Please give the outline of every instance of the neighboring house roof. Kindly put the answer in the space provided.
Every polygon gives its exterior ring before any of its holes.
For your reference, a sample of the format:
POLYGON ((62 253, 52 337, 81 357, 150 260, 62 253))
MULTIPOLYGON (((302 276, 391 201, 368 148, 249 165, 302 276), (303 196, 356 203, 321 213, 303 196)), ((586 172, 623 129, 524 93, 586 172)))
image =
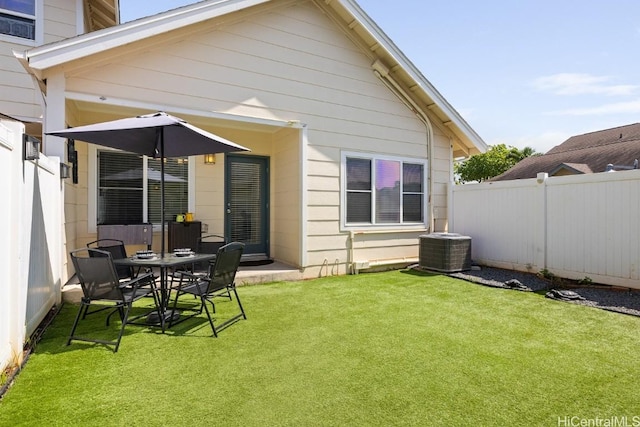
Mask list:
POLYGON ((640 159, 640 123, 628 125, 574 136, 540 156, 526 158, 504 173, 492 179, 494 181, 534 178, 541 172, 547 173, 551 176, 572 172, 576 174, 605 172, 609 164, 616 166, 631 167, 636 159, 640 159))
POLYGON ((549 173, 551 176, 563 174, 580 174, 593 173, 589 165, 582 163, 562 163, 550 172, 549 173))
MULTIPOLYGON (((372 58, 372 69, 383 75, 388 74, 399 84, 401 90, 407 93, 420 109, 439 120, 431 120, 445 133, 452 133, 455 137, 454 157, 467 156, 486 151, 487 146, 480 137, 360 7, 354 0, 314 1, 334 22, 340 25, 349 38, 372 58)), ((99 54, 158 35, 233 13, 258 13, 273 7, 297 3, 297 0, 211 0, 203 1, 123 24, 35 48, 17 55, 28 70, 41 80, 46 79, 47 70, 92 55, 99 54)), ((109 0, 87 0, 101 3, 109 0)))

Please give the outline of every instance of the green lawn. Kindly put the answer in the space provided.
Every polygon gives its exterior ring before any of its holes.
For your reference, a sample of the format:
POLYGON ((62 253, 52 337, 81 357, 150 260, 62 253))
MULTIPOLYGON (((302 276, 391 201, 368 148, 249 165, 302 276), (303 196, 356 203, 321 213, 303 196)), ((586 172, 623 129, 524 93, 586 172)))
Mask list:
MULTIPOLYGON (((559 419, 584 420, 627 417, 627 423, 640 422, 640 318, 545 299, 542 295, 489 288, 442 276, 397 271, 238 288, 248 317, 221 332, 219 338, 213 338, 204 316, 164 333, 129 325, 118 353, 88 343, 65 344, 77 307, 65 305, 12 387, 0 403, 0 425, 171 426, 272 426, 435 425, 458 426, 559 426, 559 419)), ((97 313, 84 324, 104 333, 103 316, 97 313)), ((218 304, 221 313, 237 307, 227 301, 218 304)))

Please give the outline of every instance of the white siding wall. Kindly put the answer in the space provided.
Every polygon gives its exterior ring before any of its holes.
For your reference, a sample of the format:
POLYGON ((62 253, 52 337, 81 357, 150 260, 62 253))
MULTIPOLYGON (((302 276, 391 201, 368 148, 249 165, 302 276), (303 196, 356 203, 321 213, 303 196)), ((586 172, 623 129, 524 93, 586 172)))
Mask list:
POLYGON ((36 119, 41 115, 41 108, 35 86, 31 78, 11 52, 13 48, 18 51, 25 50, 30 46, 19 45, 14 43, 10 43, 0 40, 0 112, 14 117, 36 119))
POLYGON ((599 283, 640 288, 640 227, 637 220, 640 214, 640 171, 622 172, 556 177, 539 182, 535 179, 455 186, 453 190, 453 211, 452 231, 472 236, 472 256, 478 263, 519 270, 537 272, 545 268, 558 276, 579 280, 586 276, 599 283))
POLYGON ((452 169, 451 140, 437 129, 433 129, 434 137, 432 159, 432 177, 433 181, 432 186, 431 202, 433 205, 434 231, 446 231, 448 227, 448 195, 449 185, 452 179, 452 169))
MULTIPOLYGON (((0 38, 0 112, 11 116, 38 122, 42 117, 41 96, 35 83, 13 54, 13 51, 21 52, 33 47, 33 42, 29 41, 21 43, 19 38, 4 38, 0 38)), ((36 22, 36 26, 43 26, 43 44, 49 43, 77 35, 76 24, 76 1, 68 0, 43 0, 43 12, 44 18, 43 22, 36 22)))
POLYGON ((300 197, 301 185, 299 161, 300 157, 300 129, 284 129, 273 135, 273 152, 270 165, 271 169, 271 202, 272 206, 270 219, 271 223, 271 254, 278 254, 278 259, 300 267, 300 244, 299 233, 301 220, 300 215, 300 197))
MULTIPOLYGON (((247 16, 239 23, 217 26, 210 22, 196 26, 193 34, 166 34, 144 48, 137 46, 122 49, 136 49, 116 60, 98 55, 93 59, 94 68, 86 68, 87 62, 68 69, 67 91, 85 94, 84 99, 105 97, 139 102, 193 111, 213 111, 283 121, 296 121, 308 125, 306 180, 308 195, 307 227, 308 275, 316 274, 323 262, 339 262, 341 274, 346 272, 349 234, 340 230, 340 168, 341 150, 381 153, 398 156, 423 158, 427 156, 428 133, 425 126, 373 73, 371 66, 373 60, 355 46, 312 1, 305 3, 273 9, 267 13, 247 16)), ((434 147, 434 198, 439 227, 446 228, 446 197, 450 171, 450 140, 436 131, 434 147)), ((386 248, 386 258, 417 257, 417 239, 408 240, 406 235, 380 234, 366 243, 381 252, 386 248), (394 247, 395 254, 390 254, 387 247, 394 247)), ((281 153, 283 158, 291 158, 291 162, 276 161, 279 176, 272 183, 275 194, 283 194, 281 186, 292 185, 280 176, 295 176, 298 166, 293 150, 283 153, 275 146, 270 154, 281 153)), ((289 212, 283 197, 273 199, 272 216, 289 212)), ((287 243, 286 250, 273 241, 276 258, 295 249, 287 243)), ((271 236, 291 241, 293 236, 285 236, 280 228, 271 236)), ((290 193, 294 189, 287 186, 285 192, 290 193)))
POLYGON ((44 44, 50 43, 78 35, 78 30, 76 25, 77 19, 77 13, 76 9, 77 1, 73 0, 44 0, 44 44))

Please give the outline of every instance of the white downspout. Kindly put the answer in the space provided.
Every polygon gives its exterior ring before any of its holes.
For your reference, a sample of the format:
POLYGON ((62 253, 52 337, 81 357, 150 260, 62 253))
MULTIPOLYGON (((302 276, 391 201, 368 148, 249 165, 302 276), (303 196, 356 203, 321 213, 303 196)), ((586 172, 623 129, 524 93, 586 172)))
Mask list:
POLYGON ((352 267, 350 273, 353 274, 358 274, 358 270, 356 264, 355 265, 354 252, 354 246, 355 234, 353 230, 349 231, 349 242, 348 261, 348 265, 352 267))
POLYGON ((300 267, 304 270, 308 264, 307 243, 306 245, 308 234, 307 224, 308 214, 308 197, 307 193, 308 189, 307 178, 308 169, 307 165, 308 147, 308 129, 307 124, 301 124, 300 141, 300 182, 301 187, 300 191, 301 197, 300 210, 300 224, 299 228, 300 238, 300 267))
MULTIPOLYGON (((426 114, 408 95, 398 84, 395 80, 390 77, 388 68, 379 61, 377 59, 372 65, 374 73, 383 83, 388 88, 412 111, 425 126, 427 137, 427 153, 426 153, 428 173, 428 199, 427 203, 428 221, 428 231, 433 231, 435 221, 434 210, 432 201, 433 187, 433 131, 429 120, 426 114)), ((356 232, 350 230, 349 235, 349 240, 348 263, 351 267, 351 274, 358 274, 359 270, 354 258, 354 244, 356 232)))
POLYGON ((422 109, 418 106, 389 74, 389 69, 377 59, 372 65, 375 75, 406 105, 411 109, 425 126, 427 133, 427 148, 428 176, 428 193, 429 191, 428 202, 429 230, 431 233, 434 229, 434 210, 432 201, 433 187, 433 131, 429 119, 422 109))

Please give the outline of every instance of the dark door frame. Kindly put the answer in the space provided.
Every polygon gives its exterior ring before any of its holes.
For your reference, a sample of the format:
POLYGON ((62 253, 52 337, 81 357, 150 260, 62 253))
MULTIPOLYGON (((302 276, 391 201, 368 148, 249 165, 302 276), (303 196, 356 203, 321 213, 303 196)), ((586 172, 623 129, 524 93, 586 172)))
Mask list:
POLYGON ((262 193, 264 197, 262 201, 262 205, 260 209, 262 217, 260 234, 263 238, 259 245, 263 246, 264 250, 256 249, 255 245, 247 245, 244 252, 247 256, 263 254, 270 258, 270 182, 269 177, 270 157, 257 155, 235 154, 227 153, 225 159, 225 171, 224 206, 225 212, 224 223, 225 237, 228 241, 232 235, 231 231, 230 210, 231 209, 230 202, 231 197, 230 193, 231 179, 231 165, 234 160, 242 162, 260 164, 262 176, 262 193))

